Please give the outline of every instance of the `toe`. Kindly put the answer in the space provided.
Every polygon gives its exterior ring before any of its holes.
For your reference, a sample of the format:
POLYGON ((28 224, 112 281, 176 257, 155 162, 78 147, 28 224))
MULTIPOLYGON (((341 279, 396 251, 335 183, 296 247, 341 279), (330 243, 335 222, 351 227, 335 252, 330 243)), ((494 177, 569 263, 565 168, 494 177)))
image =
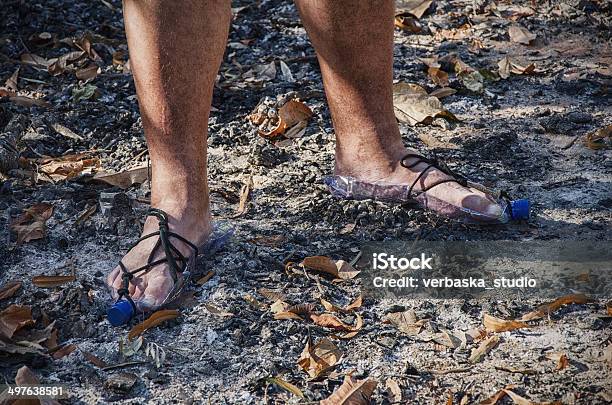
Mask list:
POLYGON ((152 310, 162 305, 174 286, 174 282, 168 270, 164 269, 163 271, 149 277, 146 286, 141 295, 139 300, 139 304, 143 310, 152 310))

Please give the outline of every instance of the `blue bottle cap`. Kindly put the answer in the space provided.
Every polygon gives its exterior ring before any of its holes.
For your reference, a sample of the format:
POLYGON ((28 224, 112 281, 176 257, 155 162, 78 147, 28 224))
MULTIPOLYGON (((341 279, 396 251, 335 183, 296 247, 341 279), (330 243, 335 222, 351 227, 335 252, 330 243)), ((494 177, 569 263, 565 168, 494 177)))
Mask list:
POLYGON ((107 317, 112 326, 116 327, 125 324, 127 324, 132 317, 134 312, 133 308, 131 304, 128 300, 122 299, 113 304, 108 310, 107 313, 107 317))
POLYGON ((530 213, 530 204, 529 200, 525 199, 515 200, 510 202, 511 206, 511 212, 513 220, 524 220, 529 219, 530 213))

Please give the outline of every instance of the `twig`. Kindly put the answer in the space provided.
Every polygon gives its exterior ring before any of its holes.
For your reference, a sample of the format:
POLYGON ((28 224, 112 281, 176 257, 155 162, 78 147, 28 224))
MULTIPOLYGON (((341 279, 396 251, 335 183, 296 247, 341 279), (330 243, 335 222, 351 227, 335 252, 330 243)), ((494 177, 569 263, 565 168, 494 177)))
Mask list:
POLYGON ((438 375, 444 375, 454 373, 460 373, 470 371, 472 368, 472 366, 468 366, 464 367, 446 370, 433 370, 432 373, 438 375))
POLYGON ((127 362, 106 367, 102 368, 102 371, 106 371, 121 368, 147 364, 147 362, 141 361, 134 361, 130 362, 127 362))

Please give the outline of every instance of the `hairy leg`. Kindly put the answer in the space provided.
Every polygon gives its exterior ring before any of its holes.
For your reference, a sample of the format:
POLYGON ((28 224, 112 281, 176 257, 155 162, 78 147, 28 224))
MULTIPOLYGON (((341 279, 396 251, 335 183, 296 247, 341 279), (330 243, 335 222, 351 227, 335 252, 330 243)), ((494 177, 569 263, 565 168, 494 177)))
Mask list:
MULTIPOLYGON (((394 0, 295 0, 303 21, 317 53, 336 136, 336 174, 350 176, 369 181, 381 181, 400 184, 411 184, 427 165, 423 163, 409 169, 402 167, 398 161, 409 152, 403 145, 393 108, 392 91, 393 66, 394 0)), ((451 182, 436 186, 428 193, 449 202, 459 204, 480 211, 493 211, 498 208, 481 193, 460 186, 451 182)), ((432 167, 414 188, 417 190, 447 176, 432 167)))
MULTIPOLYGON (((124 0, 124 16, 130 56, 143 124, 152 166, 151 206, 168 212, 170 229, 198 245, 206 240, 211 232, 206 162, 207 128, 214 82, 224 53, 231 15, 229 0, 124 0)), ((143 301, 143 307, 153 307, 160 304, 174 285, 166 265, 159 265, 131 284, 130 293, 135 299, 143 301)), ((122 259, 128 270, 145 264, 157 238, 151 238, 140 243, 122 259)), ((116 288, 121 285, 118 267, 108 277, 109 284, 116 288)), ((143 234, 158 230, 156 218, 148 217, 143 234)), ((183 242, 170 240, 187 256, 192 251, 183 242)))

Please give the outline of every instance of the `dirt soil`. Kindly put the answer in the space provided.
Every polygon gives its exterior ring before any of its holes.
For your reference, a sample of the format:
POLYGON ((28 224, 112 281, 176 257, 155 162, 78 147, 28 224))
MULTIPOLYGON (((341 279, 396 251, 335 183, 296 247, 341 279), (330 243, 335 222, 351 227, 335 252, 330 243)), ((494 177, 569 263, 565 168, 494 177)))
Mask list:
MULTIPOLYGON (((353 339, 331 339, 345 354, 329 375, 314 381, 296 364, 309 337, 316 341, 335 333, 305 320, 275 320, 262 287, 282 293, 289 304, 313 303, 321 313, 320 297, 344 306, 354 300, 360 292, 359 277, 339 284, 318 276, 285 273, 284 263, 317 254, 351 261, 367 241, 402 240, 612 240, 611 150, 587 148, 585 136, 612 123, 610 96, 610 3, 605 1, 504 2, 437 0, 419 21, 422 32, 395 31, 395 80, 420 84, 430 92, 436 88, 420 59, 454 53, 470 67, 496 73, 499 60, 508 55, 524 66, 535 63, 535 74, 514 74, 503 80, 485 80, 483 92, 472 92, 452 73, 449 86, 458 91, 441 102, 461 121, 452 123, 439 119, 428 125, 401 126, 405 143, 425 153, 435 153, 469 178, 532 200, 530 221, 498 226, 463 225, 412 207, 371 201, 341 201, 331 198, 321 179, 333 171, 334 137, 315 55, 293 4, 282 0, 237 1, 226 55, 218 78, 209 125, 208 154, 213 214, 235 228, 234 239, 213 257, 201 260, 195 280, 213 271, 215 275, 202 285, 194 283, 180 307, 181 316, 145 332, 143 347, 132 357, 120 352, 119 343, 130 328, 114 328, 105 320, 108 297, 104 278, 138 236, 148 199, 148 182, 125 189, 91 181, 90 173, 51 183, 31 169, 40 159, 91 151, 106 172, 118 172, 147 163, 147 155, 132 77, 126 64, 127 52, 120 1, 6 1, 0 7, 0 84, 19 68, 16 95, 0 98, 0 134, 7 138, 11 119, 18 124, 20 162, 0 178, 0 286, 15 280, 24 283, 18 293, 0 302, 3 309, 12 304, 31 306, 37 329, 54 320, 60 345, 76 344, 80 349, 57 359, 48 353, 0 354, 1 376, 12 383, 18 368, 26 363, 44 382, 68 385, 71 403, 297 403, 301 400, 268 379, 275 376, 300 388, 309 403, 328 397, 341 383, 345 374, 379 381, 371 400, 375 403, 479 403, 510 383, 518 394, 537 402, 554 401, 570 404, 600 404, 612 402, 611 317, 606 315, 605 299, 565 306, 529 328, 500 333, 500 344, 475 365, 466 360, 482 336, 452 348, 425 337, 447 330, 459 337, 481 326, 484 312, 509 320, 530 311, 543 300, 366 300, 358 311, 365 325, 353 339), (289 146, 277 147, 262 139, 246 117, 264 96, 274 97, 295 90, 314 112, 304 135, 289 146), (42 201, 54 206, 44 237, 19 245, 9 225, 27 208, 42 201), (88 33, 94 52, 55 69, 23 61, 26 53, 49 59, 80 49, 63 38, 79 38, 88 33), (430 319, 421 334, 409 335, 382 321, 387 313, 412 308, 418 319, 430 319), (30 279, 38 275, 69 274, 74 269, 77 280, 54 289, 37 288, 30 279), (508 27, 518 23, 538 37, 529 45, 509 41, 508 27), (99 65, 99 74, 86 82, 76 77, 75 68, 99 65), (159 368, 143 348, 154 343, 167 354, 159 368), (253 179, 244 214, 237 215, 242 186, 253 179), (99 209, 101 193, 120 193, 108 211, 99 209), (109 365, 125 365, 104 371, 83 356, 89 351, 109 365), (559 371, 549 353, 563 352, 570 362, 559 371), (389 379, 399 383, 401 400, 388 392, 389 379), (276 74, 269 78, 261 67, 275 61, 276 74), (280 61, 288 65, 294 80, 281 71, 280 61), (46 106, 32 104, 31 99, 45 100, 46 106), (216 313, 210 305, 230 314, 216 313)), ((339 315, 346 322, 355 323, 355 314, 339 315)), ((498 403, 513 403, 507 396, 498 403)))

